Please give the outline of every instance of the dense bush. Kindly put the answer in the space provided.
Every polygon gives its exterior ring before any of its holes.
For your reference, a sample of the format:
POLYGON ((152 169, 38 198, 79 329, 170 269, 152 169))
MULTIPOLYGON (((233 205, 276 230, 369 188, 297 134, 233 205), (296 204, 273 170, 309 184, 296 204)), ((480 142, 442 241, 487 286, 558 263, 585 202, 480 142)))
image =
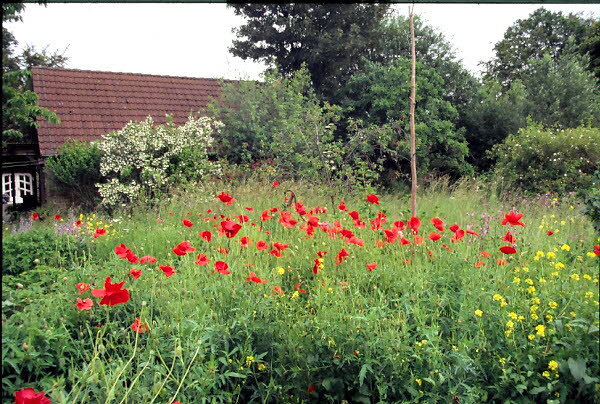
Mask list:
POLYGON ((198 180, 218 170, 217 166, 208 160, 207 150, 213 143, 212 133, 221 125, 207 117, 195 118, 191 116, 183 126, 176 126, 172 121, 165 125, 154 125, 152 118, 148 117, 144 122, 130 122, 122 130, 104 135, 99 147, 102 152, 100 170, 107 183, 98 184, 99 192, 102 197, 102 205, 110 210, 120 205, 133 202, 155 202, 165 195, 171 186, 190 180, 198 180))
POLYGON ((59 236, 49 229, 32 229, 32 230, 15 234, 10 234, 4 235, 2 245, 3 249, 2 266, 2 271, 3 275, 15 275, 34 268, 38 265, 57 266, 71 265, 76 262, 76 257, 80 257, 85 248, 84 244, 76 238, 72 236, 59 236))
POLYGON ((584 189, 580 190, 579 195, 585 205, 584 212, 590 219, 596 231, 600 233, 600 170, 598 170, 594 173, 591 185, 588 189, 584 189))
POLYGON ((221 99, 210 104, 206 112, 225 125, 215 145, 216 155, 230 163, 251 166, 268 161, 275 168, 278 178, 290 178, 331 185, 335 181, 366 185, 377 177, 377 164, 369 153, 371 136, 357 130, 348 134, 344 140, 338 140, 333 136, 340 117, 341 108, 319 102, 311 86, 311 79, 306 69, 301 69, 288 79, 276 72, 266 73, 264 83, 252 82, 229 83, 225 85, 221 99), (362 174, 356 176, 357 170, 362 174))
POLYGON ((528 126, 522 129, 515 135, 511 135, 501 144, 494 147, 494 152, 497 158, 495 173, 514 187, 519 187, 532 193, 556 192, 560 193, 573 192, 588 188, 592 185, 593 175, 600 161, 600 128, 586 127, 581 127, 573 129, 546 129, 540 125, 530 122, 528 126))
POLYGON ((86 208, 94 208, 100 201, 100 196, 97 189, 96 184, 101 181, 100 167, 101 155, 101 151, 95 143, 88 144, 88 143, 75 140, 70 140, 65 143, 59 148, 58 155, 51 157, 47 160, 47 164, 51 171, 51 179, 60 191, 68 195, 71 200, 86 208))

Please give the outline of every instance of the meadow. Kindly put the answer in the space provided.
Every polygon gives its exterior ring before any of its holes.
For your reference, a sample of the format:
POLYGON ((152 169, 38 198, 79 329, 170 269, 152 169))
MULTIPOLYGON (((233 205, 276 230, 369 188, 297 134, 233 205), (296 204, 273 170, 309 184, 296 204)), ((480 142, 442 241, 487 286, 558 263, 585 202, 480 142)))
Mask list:
POLYGON ((355 402, 368 403, 417 402, 470 403, 487 402, 598 402, 600 397, 598 286, 600 242, 574 195, 543 195, 533 198, 497 194, 472 182, 451 187, 433 184, 419 194, 417 218, 411 217, 408 195, 355 192, 346 195, 292 183, 213 184, 182 190, 156 206, 108 214, 39 210, 3 227, 2 336, 3 402, 28 395, 43 404, 46 396, 53 403, 138 403, 355 402))

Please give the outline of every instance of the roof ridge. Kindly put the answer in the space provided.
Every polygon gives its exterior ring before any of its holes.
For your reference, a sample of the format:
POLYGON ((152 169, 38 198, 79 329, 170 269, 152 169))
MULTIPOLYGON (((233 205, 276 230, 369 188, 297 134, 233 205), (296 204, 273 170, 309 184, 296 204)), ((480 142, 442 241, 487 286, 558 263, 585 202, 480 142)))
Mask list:
POLYGON ((162 75, 141 73, 123 72, 117 72, 105 71, 82 69, 74 69, 49 67, 39 66, 34 66, 30 69, 46 70, 55 71, 68 71, 81 72, 98 73, 111 74, 126 75, 139 76, 162 77, 187 79, 202 80, 210 80, 228 82, 235 82, 241 80, 233 80, 221 78, 214 78, 194 77, 184 76, 162 75))

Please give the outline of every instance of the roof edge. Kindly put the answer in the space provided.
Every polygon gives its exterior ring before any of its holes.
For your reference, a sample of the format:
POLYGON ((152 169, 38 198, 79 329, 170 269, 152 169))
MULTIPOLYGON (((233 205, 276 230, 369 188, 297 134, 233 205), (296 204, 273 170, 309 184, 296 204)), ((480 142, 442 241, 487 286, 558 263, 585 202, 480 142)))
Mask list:
POLYGON ((167 75, 149 74, 144 73, 122 72, 102 71, 98 70, 78 69, 59 68, 53 67, 34 66, 30 69, 33 70, 67 71, 77 72, 92 73, 114 74, 121 75, 148 76, 150 77, 173 78, 187 79, 206 80, 220 81, 228 83, 231 82, 238 82, 242 80, 233 80, 221 78, 210 78, 200 77, 180 76, 167 75))

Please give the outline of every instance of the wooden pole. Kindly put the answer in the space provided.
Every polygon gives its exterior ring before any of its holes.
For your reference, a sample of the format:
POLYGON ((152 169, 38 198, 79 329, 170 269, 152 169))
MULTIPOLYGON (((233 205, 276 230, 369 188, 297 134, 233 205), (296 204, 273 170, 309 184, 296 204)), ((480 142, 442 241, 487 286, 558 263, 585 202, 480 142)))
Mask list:
POLYGON ((417 216, 417 206, 416 201, 418 185, 417 184, 416 157, 416 141, 414 117, 415 113, 416 93, 416 60, 415 41, 413 17, 414 4, 413 7, 409 12, 410 20, 411 44, 412 61, 411 78, 411 86, 410 109, 410 153, 411 175, 411 209, 413 218, 417 216))

